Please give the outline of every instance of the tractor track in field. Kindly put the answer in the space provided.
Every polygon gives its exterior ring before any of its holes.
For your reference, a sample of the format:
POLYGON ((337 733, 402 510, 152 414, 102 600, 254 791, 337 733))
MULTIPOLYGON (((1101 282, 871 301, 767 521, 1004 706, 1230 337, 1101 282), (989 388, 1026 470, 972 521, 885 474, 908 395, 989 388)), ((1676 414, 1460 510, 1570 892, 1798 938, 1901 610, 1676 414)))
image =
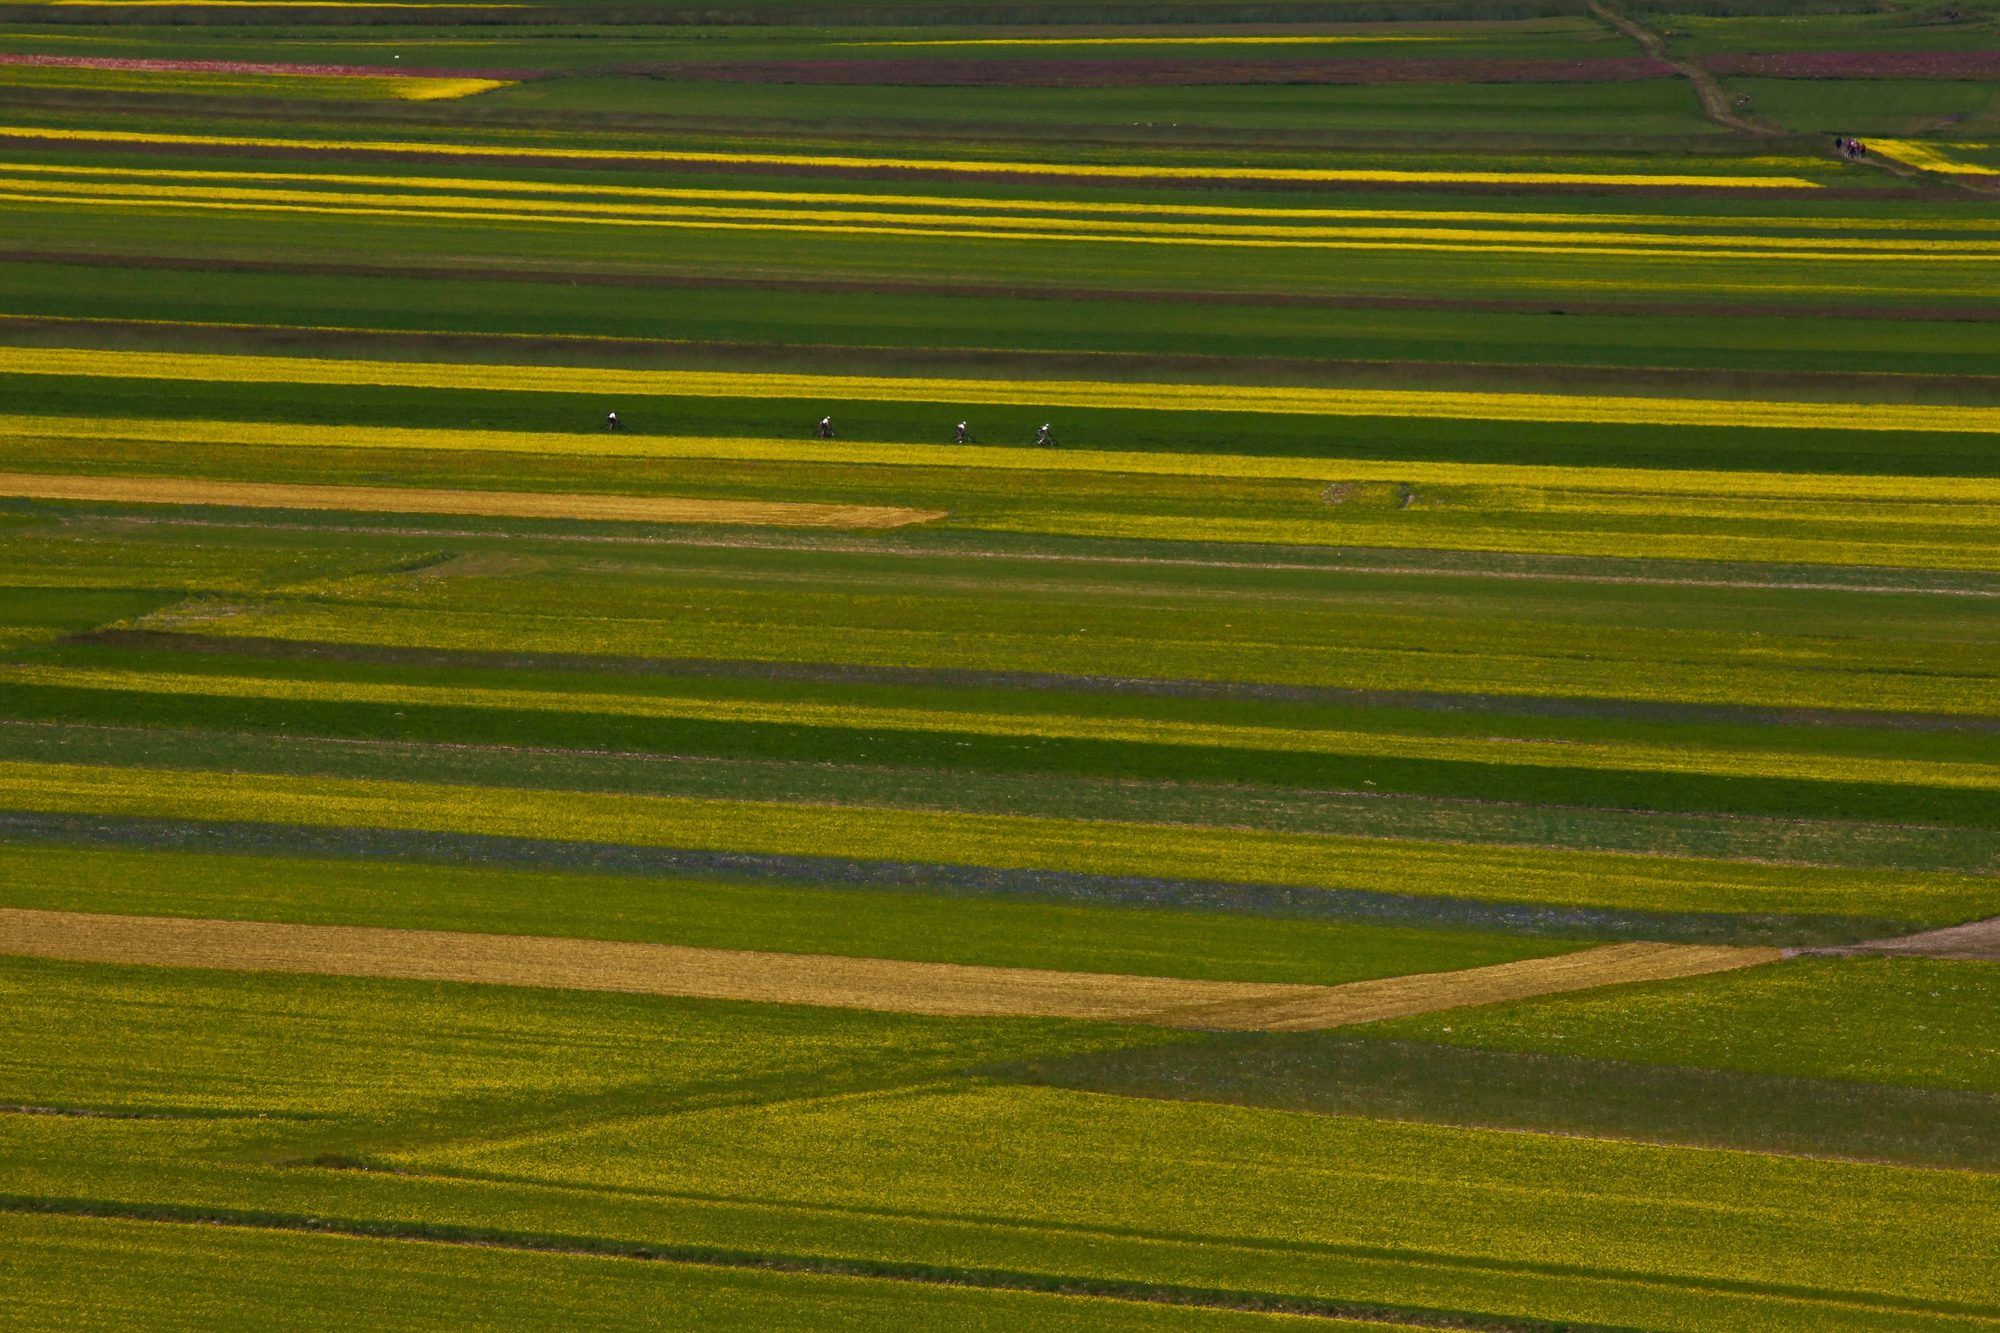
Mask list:
POLYGON ((1782 949, 1635 942, 1454 972, 1429 973, 1327 986, 1192 980, 837 956, 769 953, 585 939, 0 909, 0 951, 15 955, 89 962, 387 978, 603 991, 937 1015, 1051 1017, 1224 1031, 1306 1031, 1637 981, 1672 979, 1759 965, 1784 957, 1782 949))
POLYGON ((1916 934, 1870 941, 1839 948, 1802 950, 1797 952, 1812 956, 1856 956, 1913 957, 2000 962, 2000 916, 1916 934))
MULTIPOLYGON (((711 1246, 583 1238, 434 1223, 345 1219, 204 1206, 62 1199, 0 1194, 0 1213, 342 1236, 381 1241, 468 1247, 706 1267, 858 1278, 960 1288, 1041 1293, 1057 1296, 1269 1314, 1470 1333, 1628 1333, 1622 1329, 1566 1322, 1559 1329, 1535 1317, 1516 1319, 1319 1298, 1017 1270, 978 1269, 909 1262, 722 1249, 711 1246)), ((290 1169, 376 1171, 359 1159, 330 1155, 284 1165, 290 1169)), ((1425 1254, 1420 1259, 1435 1264, 1439 1257, 1425 1254)))

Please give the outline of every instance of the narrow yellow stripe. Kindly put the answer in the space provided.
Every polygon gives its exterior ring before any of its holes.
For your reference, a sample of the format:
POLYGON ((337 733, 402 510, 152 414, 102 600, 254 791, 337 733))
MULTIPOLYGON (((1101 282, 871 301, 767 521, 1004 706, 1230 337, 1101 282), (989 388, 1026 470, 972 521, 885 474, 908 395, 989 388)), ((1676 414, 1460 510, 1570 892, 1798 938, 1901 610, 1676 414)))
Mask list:
POLYGON ((1618 247, 1647 246, 1643 253, 1701 255, 1701 247, 1758 252, 1754 257, 1830 258, 1859 251, 1878 252, 1877 258, 1987 260, 2000 253, 2000 242, 1827 236, 1798 238, 1614 231, 1486 230, 1441 226, 1417 227, 1271 225, 1257 226, 1196 222, 1154 222, 1134 219, 1006 217, 988 221, 973 213, 888 212, 845 208, 817 210, 684 204, 603 203, 577 200, 496 200, 475 195, 425 195, 165 185, 142 182, 53 182, 38 178, 17 186, 0 171, 0 186, 35 192, 1 196, 44 202, 51 193, 93 200, 128 199, 140 203, 309 204, 317 211, 352 212, 385 210, 465 216, 467 210, 503 208, 515 214, 589 220, 703 219, 769 225, 804 223, 875 224, 936 231, 939 235, 970 235, 975 225, 1002 226, 1021 232, 1069 232, 1090 238, 1122 238, 1123 234, 1195 240, 1246 239, 1353 249, 1347 242, 1415 241, 1427 249, 1456 241, 1485 251, 1499 244, 1528 247, 1584 247, 1620 253, 1640 253, 1618 247))
MULTIPOLYGON (((1760 228, 1831 231, 2000 231, 2000 219, 1971 218, 1897 219, 1841 217, 1804 218, 1699 216, 1628 213, 1553 213, 1529 211, 1435 210, 1352 208, 1282 208, 1197 204, 1152 204, 1069 199, 1042 200, 875 193, 658 188, 465 177, 404 176, 276 171, 246 172, 110 167, 15 162, 0 164, 0 173, 36 176, 113 177, 133 181, 209 181, 264 185, 302 183, 393 187, 400 190, 458 190, 492 194, 535 194, 749 203, 781 203, 1070 214, 1158 215, 1312 221, 1338 220, 1509 224, 1524 228, 1563 225, 1676 228, 1760 228)), ((1663 232, 1660 239, 1674 239, 1685 232, 1663 232)))
POLYGON ((156 352, 0 347, 0 373, 159 379, 205 382, 326 384, 643 396, 742 397, 1195 411, 1726 427, 2000 433, 2000 408, 1898 404, 1842 404, 1577 395, 1380 390, 1044 380, 956 379, 372 361, 156 352))
POLYGON ((1178 453, 873 443, 864 441, 546 433, 138 419, 0 416, 0 431, 16 438, 112 440, 308 449, 401 449, 473 452, 1057 472, 1081 472, 1249 480, 1404 482, 1416 485, 1510 487, 1611 495, 1938 505, 2000 505, 2000 478, 1698 471, 1178 453))
MULTIPOLYGON (((216 202, 158 199, 0 193, 0 197, 16 203, 86 204, 102 206, 208 209, 230 211, 408 218, 421 221, 461 221, 784 232, 805 234, 906 236, 924 239, 990 240, 1360 251, 1410 251, 1451 253, 1561 255, 1609 257, 1809 260, 1819 264, 1840 253, 1839 247, 1817 252, 1782 250, 1696 250, 1662 247, 1549 245, 1537 244, 1301 241, 1188 235, 1162 236, 1103 233, 1076 233, 929 227, 552 215, 522 211, 489 211, 216 202)), ((1963 253, 1871 255, 1911 262, 1990 263, 1987 255, 1963 253)))
POLYGON ((1535 172, 1410 171, 1386 169, 1256 168, 1213 166, 1154 166, 848 157, 814 155, 480 145, 377 141, 299 140, 263 137, 178 135, 133 131, 0 127, 0 137, 71 141, 253 147, 314 151, 395 152, 416 154, 538 159, 716 163, 846 169, 891 169, 1001 175, 1041 175, 1117 179, 1242 179, 1255 180, 1566 184, 1741 188, 1822 188, 1818 183, 1795 177, 1535 172))

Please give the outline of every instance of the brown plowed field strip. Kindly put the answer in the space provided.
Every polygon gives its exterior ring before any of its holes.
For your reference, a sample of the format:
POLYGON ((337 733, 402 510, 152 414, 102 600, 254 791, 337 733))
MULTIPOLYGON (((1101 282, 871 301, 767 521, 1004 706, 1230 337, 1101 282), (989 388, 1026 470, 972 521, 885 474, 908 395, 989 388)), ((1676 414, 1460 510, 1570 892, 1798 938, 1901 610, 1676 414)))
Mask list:
POLYGON ((557 494, 298 485, 161 478, 62 476, 0 473, 0 495, 36 499, 312 510, 469 515, 522 518, 865 529, 894 528, 945 517, 945 511, 834 504, 739 501, 590 494, 557 494))
POLYGON ((1310 1030, 1620 983, 1674 978, 1756 965, 1783 957, 1782 949, 1632 943, 1475 969, 1327 986, 1206 981, 812 955, 748 952, 614 941, 0 909, 0 953, 80 961, 396 978, 657 994, 953 1016, 1061 1017, 1203 1029, 1289 1031, 1310 1030))

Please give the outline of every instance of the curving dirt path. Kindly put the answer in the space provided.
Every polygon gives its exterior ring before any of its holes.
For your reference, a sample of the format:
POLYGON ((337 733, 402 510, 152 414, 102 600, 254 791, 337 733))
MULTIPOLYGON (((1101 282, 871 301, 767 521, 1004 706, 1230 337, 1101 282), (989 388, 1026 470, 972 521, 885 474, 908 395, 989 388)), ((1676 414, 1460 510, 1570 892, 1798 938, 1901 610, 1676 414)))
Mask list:
POLYGON ((80 961, 412 979, 642 993, 954 1016, 1060 1017, 1200 1029, 1286 1031, 1311 1030, 1634 981, 1667 979, 1756 965, 1783 957, 1782 949, 1632 943, 1475 969, 1325 986, 1192 980, 828 956, 737 951, 598 940, 0 909, 0 953, 80 961))
POLYGON ((1729 98, 1710 71, 1698 64, 1671 59, 1666 42, 1662 37, 1623 15, 1591 0, 1590 9, 1597 16, 1637 42, 1652 59, 1667 65, 1691 83, 1707 118, 1730 129, 1763 136, 1780 135, 1784 132, 1735 116, 1729 98))
POLYGON ((714 524, 865 529, 895 528, 945 517, 945 512, 893 507, 592 494, 531 493, 305 485, 144 477, 39 475, 0 473, 0 496, 55 500, 392 513, 407 513, 684 524, 714 524))

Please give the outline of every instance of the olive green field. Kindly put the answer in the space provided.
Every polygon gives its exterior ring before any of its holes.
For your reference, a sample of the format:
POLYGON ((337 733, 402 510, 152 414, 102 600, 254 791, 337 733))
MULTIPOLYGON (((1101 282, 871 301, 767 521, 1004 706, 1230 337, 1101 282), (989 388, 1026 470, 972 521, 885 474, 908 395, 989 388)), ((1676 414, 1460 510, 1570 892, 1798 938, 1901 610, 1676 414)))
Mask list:
POLYGON ((724 13, 640 0, 398 5, 61 1, 0 5, 0 1267, 10 1329, 1171 1330, 1463 1328, 1505 1333, 2000 1333, 2000 169, 2000 10, 1899 0, 1347 0, 740 6, 724 13), (692 985, 454 972, 463 949, 751 969, 874 968, 873 1000, 790 981, 757 1000, 692 985), (1193 998, 1226 992, 1386 1005, 1314 1023, 1223 1023, 1193 998), (175 954, 201 922, 297 929, 284 957, 175 954), (1009 985, 1076 997, 1126 985, 1184 997, 1131 1022, 1075 1001, 995 1004, 1009 985))

